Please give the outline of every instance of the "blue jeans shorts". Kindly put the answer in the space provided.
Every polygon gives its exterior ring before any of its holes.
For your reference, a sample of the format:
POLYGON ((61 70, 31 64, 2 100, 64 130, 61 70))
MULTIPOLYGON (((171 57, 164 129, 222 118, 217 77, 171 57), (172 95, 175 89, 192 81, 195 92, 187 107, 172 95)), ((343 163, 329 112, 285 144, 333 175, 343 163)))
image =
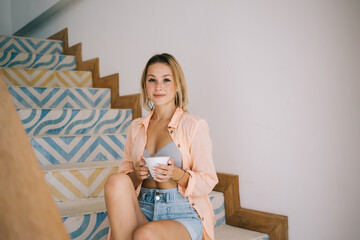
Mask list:
POLYGON ((178 222, 182 224, 188 231, 190 235, 192 240, 201 240, 203 228, 202 223, 196 211, 190 204, 188 198, 183 196, 179 193, 177 188, 167 189, 155 189, 141 188, 140 195, 139 193, 138 199, 140 207, 146 217, 149 221, 162 220, 173 220, 178 222))

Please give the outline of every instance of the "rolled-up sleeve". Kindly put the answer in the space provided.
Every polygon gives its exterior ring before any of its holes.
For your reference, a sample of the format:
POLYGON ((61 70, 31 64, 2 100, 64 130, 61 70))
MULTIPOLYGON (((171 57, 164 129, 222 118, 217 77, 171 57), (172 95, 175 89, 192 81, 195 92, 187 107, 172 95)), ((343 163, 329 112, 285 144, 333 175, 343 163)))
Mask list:
POLYGON ((209 194, 218 182, 218 180, 212 157, 212 143, 210 138, 208 125, 206 121, 202 119, 198 123, 191 139, 190 146, 190 150, 189 148, 191 158, 192 166, 190 170, 187 170, 190 175, 187 187, 186 188, 182 187, 179 189, 185 197, 194 196, 201 196, 209 194))

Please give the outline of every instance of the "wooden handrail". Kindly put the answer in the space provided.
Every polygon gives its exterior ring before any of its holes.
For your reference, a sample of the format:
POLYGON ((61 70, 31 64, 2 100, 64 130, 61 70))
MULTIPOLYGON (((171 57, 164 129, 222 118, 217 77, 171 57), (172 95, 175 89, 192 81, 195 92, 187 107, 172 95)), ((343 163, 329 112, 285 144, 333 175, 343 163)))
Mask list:
POLYGON ((136 94, 123 96, 119 96, 119 74, 115 74, 104 77, 100 77, 99 64, 99 59, 97 58, 85 61, 82 60, 82 44, 80 43, 69 47, 68 40, 68 29, 66 28, 49 37, 48 39, 59 40, 63 41, 63 51, 65 55, 71 55, 76 57, 76 63, 78 71, 91 71, 93 80, 93 87, 100 88, 111 88, 111 108, 118 109, 132 109, 132 115, 133 119, 138 118, 142 116, 140 94, 136 94))
POLYGON ((0 73, 0 193, 0 239, 12 240, 27 239, 48 240, 50 239, 59 240, 70 239, 61 220, 60 214, 51 194, 26 133, 18 115, 5 82, 0 73))

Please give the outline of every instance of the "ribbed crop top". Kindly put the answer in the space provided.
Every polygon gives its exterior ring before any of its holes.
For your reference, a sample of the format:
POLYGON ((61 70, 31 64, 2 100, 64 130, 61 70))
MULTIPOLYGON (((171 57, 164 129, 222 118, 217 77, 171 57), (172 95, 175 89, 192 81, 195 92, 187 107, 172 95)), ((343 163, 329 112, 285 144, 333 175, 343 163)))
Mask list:
MULTIPOLYGON (((180 168, 182 168, 182 157, 181 153, 178 148, 172 140, 171 142, 166 145, 162 148, 153 156, 152 156, 148 153, 146 149, 144 149, 144 154, 143 152, 144 157, 149 157, 166 156, 170 156, 174 161, 174 165, 180 168)), ((151 175, 146 179, 153 179, 151 175)))

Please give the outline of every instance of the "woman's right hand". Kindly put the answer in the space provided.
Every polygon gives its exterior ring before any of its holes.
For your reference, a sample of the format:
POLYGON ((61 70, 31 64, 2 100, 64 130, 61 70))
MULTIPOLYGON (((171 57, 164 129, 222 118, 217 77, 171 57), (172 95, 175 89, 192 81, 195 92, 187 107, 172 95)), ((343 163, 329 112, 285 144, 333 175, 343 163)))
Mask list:
POLYGON ((135 173, 136 175, 141 181, 149 177, 150 173, 148 167, 144 166, 147 163, 144 161, 144 157, 141 157, 140 160, 135 163, 135 173))

